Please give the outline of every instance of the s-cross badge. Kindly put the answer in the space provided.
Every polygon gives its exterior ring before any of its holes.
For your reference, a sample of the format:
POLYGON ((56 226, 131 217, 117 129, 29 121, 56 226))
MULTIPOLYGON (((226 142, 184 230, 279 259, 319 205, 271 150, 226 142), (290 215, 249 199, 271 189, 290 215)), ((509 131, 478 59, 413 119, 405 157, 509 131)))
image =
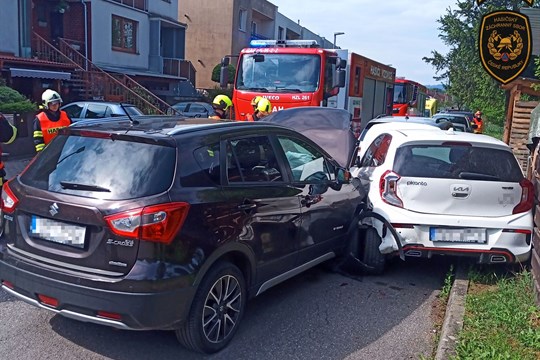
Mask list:
POLYGON ((59 211, 59 207, 58 207, 57 203, 53 203, 50 207, 49 210, 49 214, 50 212, 51 216, 55 216, 59 211))

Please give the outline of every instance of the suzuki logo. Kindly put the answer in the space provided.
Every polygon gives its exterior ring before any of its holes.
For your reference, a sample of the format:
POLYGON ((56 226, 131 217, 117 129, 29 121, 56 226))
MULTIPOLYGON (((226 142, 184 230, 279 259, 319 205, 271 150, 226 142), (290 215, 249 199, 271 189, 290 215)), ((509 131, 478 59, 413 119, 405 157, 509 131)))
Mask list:
POLYGON ((50 212, 51 216, 55 216, 59 211, 59 207, 58 207, 57 203, 53 203, 50 207, 49 210, 49 214, 50 212))
POLYGON ((471 191, 470 186, 468 186, 461 184, 455 184, 451 186, 451 193, 452 197, 460 199, 464 199, 469 197, 471 191))

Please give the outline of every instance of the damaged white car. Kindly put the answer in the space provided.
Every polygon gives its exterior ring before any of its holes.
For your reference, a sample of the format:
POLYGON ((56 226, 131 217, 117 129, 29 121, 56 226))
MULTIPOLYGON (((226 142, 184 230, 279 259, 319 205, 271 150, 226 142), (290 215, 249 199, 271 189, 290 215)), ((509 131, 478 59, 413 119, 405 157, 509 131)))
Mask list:
POLYGON ((359 243, 357 257, 363 262, 370 273, 381 273, 384 269, 386 259, 393 254, 416 257, 430 257, 440 255, 473 256, 480 263, 515 263, 527 261, 530 257, 533 220, 534 189, 532 183, 525 178, 517 161, 508 145, 489 136, 436 129, 399 129, 381 126, 368 142, 362 142, 362 156, 354 173, 368 189, 368 210, 361 221, 364 233, 364 241, 359 243))

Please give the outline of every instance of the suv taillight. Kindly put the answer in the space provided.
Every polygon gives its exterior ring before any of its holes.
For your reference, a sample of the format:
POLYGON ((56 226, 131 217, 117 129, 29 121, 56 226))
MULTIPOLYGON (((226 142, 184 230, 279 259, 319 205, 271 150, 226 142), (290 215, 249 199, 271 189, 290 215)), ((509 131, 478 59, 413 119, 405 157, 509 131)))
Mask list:
POLYGON ((381 176, 379 186, 380 195, 383 201, 391 205, 399 207, 403 207, 402 201, 397 194, 397 183, 401 177, 397 173, 388 170, 381 176))
POLYGON ((515 206, 513 210, 513 214, 516 214, 526 212, 532 209, 534 204, 534 186, 530 181, 526 179, 521 179, 520 184, 522 191, 520 203, 515 206))
POLYGON ((104 217, 113 232, 119 236, 143 240, 170 244, 177 233, 183 224, 188 213, 190 204, 181 202, 170 203, 150 206, 120 213, 104 217))
POLYGON ((1 198, 2 196, 1 208, 3 212, 9 213, 13 213, 19 201, 17 197, 14 195, 9 186, 9 181, 3 185, 1 198))

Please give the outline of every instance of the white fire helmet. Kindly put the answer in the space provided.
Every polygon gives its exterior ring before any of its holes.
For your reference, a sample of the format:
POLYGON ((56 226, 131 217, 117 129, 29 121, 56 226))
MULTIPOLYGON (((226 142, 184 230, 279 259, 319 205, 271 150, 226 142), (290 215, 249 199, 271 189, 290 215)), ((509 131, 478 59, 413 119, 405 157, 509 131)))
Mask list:
POLYGON ((61 97, 56 91, 49 89, 48 89, 43 92, 42 97, 43 104, 47 110, 50 102, 54 102, 58 101, 61 103, 63 102, 61 97))

